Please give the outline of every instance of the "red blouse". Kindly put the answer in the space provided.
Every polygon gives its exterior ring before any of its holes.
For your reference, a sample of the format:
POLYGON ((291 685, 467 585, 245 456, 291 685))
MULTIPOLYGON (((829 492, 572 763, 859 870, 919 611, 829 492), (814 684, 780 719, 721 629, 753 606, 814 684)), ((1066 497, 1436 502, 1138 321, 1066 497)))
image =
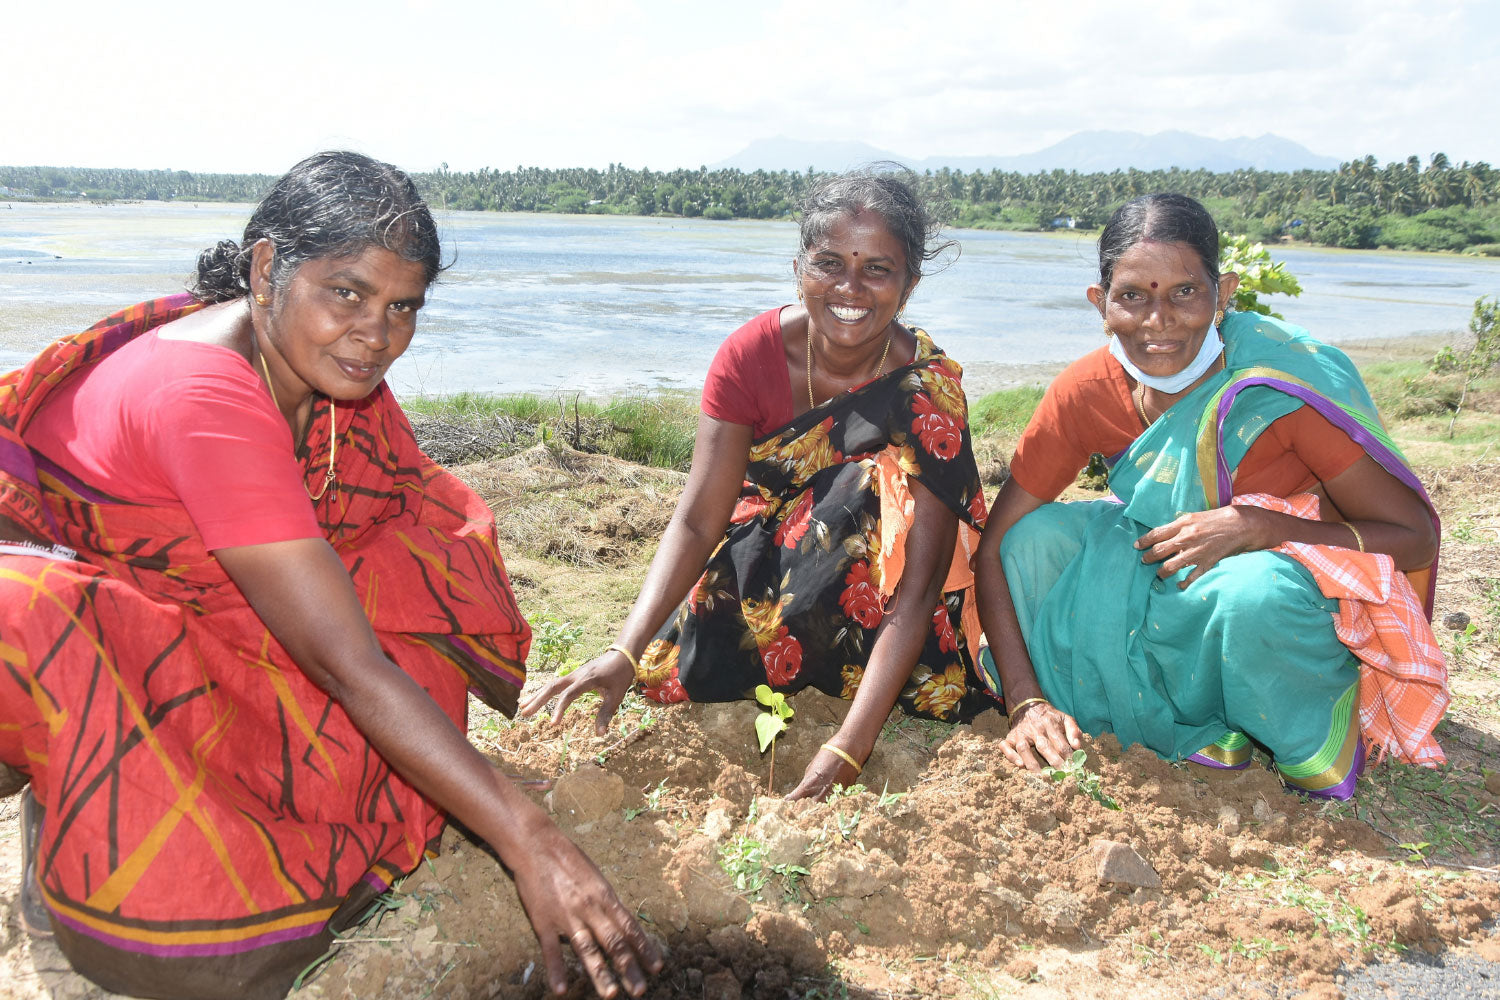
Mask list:
POLYGON ((187 510, 209 550, 323 536, 296 461, 290 429, 273 404, 263 383, 240 354, 222 346, 159 338, 154 330, 137 338, 54 390, 22 435, 31 449, 69 474, 118 500, 150 506, 174 506, 187 510))

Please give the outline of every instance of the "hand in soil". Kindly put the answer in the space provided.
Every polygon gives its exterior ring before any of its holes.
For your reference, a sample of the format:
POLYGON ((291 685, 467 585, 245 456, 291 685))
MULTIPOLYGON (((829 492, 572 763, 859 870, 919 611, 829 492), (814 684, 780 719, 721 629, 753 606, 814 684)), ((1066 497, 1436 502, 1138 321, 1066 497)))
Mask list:
POLYGON ((590 860, 555 827, 537 832, 530 845, 532 852, 526 865, 513 871, 517 892, 540 943, 549 987, 558 996, 567 991, 567 972, 559 941, 566 940, 578 956, 600 997, 618 997, 621 985, 631 997, 640 997, 646 990, 646 973, 655 974, 662 968, 663 960, 633 915, 620 902, 610 885, 590 860))
POLYGON ((847 785, 853 782, 858 776, 853 767, 837 756, 825 750, 820 750, 809 763, 798 786, 786 796, 787 800, 810 798, 816 801, 822 801, 832 790, 835 784, 840 783, 847 785), (848 775, 847 780, 840 782, 840 774, 848 775))
POLYGON ((1037 772, 1045 765, 1062 768, 1072 751, 1082 747, 1082 731, 1071 716, 1044 702, 1036 702, 1024 709, 1001 745, 1002 752, 1012 764, 1037 772))
POLYGON ((552 715, 552 725, 560 725, 565 712, 580 695, 592 690, 600 692, 601 702, 596 718, 596 734, 601 737, 607 735, 609 723, 629 689, 634 677, 630 662, 618 651, 610 650, 568 674, 553 679, 521 704, 519 711, 523 717, 532 717, 554 698, 558 698, 558 703, 552 715))

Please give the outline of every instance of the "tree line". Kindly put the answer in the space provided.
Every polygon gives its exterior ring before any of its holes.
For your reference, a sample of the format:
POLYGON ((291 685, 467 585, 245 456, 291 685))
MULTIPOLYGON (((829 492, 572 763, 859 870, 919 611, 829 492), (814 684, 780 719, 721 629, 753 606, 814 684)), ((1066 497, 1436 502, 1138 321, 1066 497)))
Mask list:
MULTIPOLYGON (((1336 170, 1263 171, 1117 170, 1106 173, 936 170, 917 176, 924 195, 946 207, 953 226, 1042 231, 1060 226, 1097 229, 1124 200, 1154 191, 1176 191, 1203 200, 1224 228, 1260 240, 1289 239, 1339 247, 1462 251, 1500 255, 1500 173, 1484 161, 1455 164, 1438 152, 1424 165, 1416 155, 1381 166, 1373 155, 1344 163, 1336 170)), ((513 170, 450 171, 445 163, 438 171, 412 175, 420 190, 437 209, 455 210, 657 215, 718 219, 777 219, 789 217, 817 175, 815 171, 649 170, 610 164, 607 169, 518 167, 513 170)), ((275 179, 269 175, 48 167, 0 167, 0 197, 97 200, 256 201, 275 179)))

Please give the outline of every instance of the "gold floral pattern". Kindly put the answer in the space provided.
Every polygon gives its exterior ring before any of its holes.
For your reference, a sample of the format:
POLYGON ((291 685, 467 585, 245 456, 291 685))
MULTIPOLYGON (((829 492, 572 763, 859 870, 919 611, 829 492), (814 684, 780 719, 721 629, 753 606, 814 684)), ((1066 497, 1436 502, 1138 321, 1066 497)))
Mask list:
POLYGON ((647 647, 639 661, 638 682, 649 687, 659 687, 678 671, 679 646, 664 640, 653 640, 647 647))
POLYGON ((930 675, 918 685, 913 701, 918 710, 940 718, 950 715, 966 692, 966 669, 962 663, 954 662, 948 665, 943 673, 930 675))

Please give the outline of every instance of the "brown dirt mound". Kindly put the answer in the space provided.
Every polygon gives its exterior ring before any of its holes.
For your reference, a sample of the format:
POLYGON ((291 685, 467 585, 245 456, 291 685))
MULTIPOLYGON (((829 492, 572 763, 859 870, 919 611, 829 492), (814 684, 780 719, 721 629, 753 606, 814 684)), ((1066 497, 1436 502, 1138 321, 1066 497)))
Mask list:
MULTIPOLYGON (((754 751, 752 704, 652 706, 632 700, 609 737, 597 739, 583 713, 558 730, 529 722, 502 729, 491 750, 505 765, 530 778, 556 779, 550 802, 558 821, 597 862, 671 956, 651 997, 993 996, 1028 982, 1182 997, 1228 984, 1277 990, 1319 983, 1394 946, 1439 951, 1476 937, 1500 909, 1500 884, 1491 876, 1393 864, 1390 842, 1362 822, 1284 791, 1274 775, 1259 766, 1229 777, 1166 763, 1138 748, 1123 752, 1110 737, 1089 744, 1085 774, 1060 780, 1010 769, 995 748, 1006 727, 998 712, 956 728, 893 717, 863 776, 866 788, 821 804, 765 796, 770 761, 754 751)), ((508 878, 483 851, 455 833, 446 838, 442 856, 405 882, 385 920, 366 927, 302 993, 308 997, 419 996, 440 977, 444 996, 538 997, 537 950, 508 878)), ((798 714, 777 747, 774 794, 789 792, 817 747, 834 733, 846 705, 814 691, 792 699, 798 714)))

